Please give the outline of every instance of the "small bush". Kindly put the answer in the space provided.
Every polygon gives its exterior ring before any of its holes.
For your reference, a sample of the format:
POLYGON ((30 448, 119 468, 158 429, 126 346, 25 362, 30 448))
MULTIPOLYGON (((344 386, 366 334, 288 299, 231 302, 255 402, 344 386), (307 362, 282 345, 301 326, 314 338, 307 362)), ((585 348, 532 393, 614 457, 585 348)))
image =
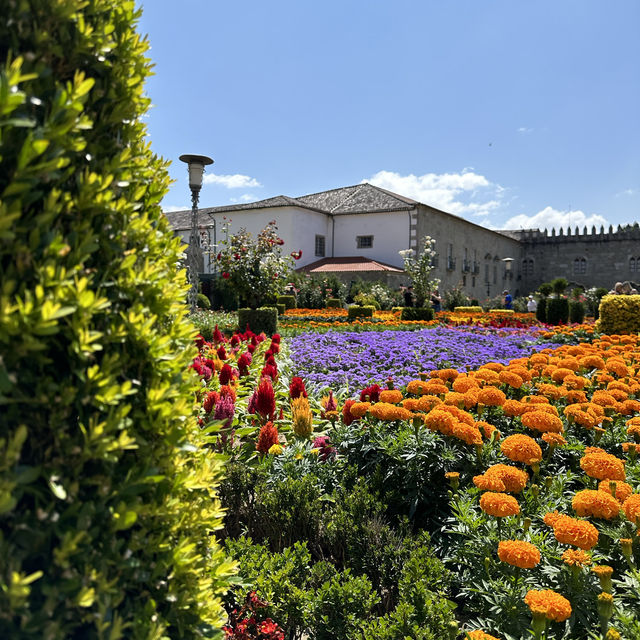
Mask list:
POLYGON ((355 305, 348 308, 348 319, 351 320, 364 317, 372 317, 375 309, 373 306, 359 306, 355 305))
POLYGON ((569 317, 569 301, 565 298, 560 298, 554 297, 547 300, 546 311, 546 322, 552 325, 567 324, 569 317))
POLYGON ((211 307, 211 303, 208 297, 201 293, 197 293, 197 307, 201 309, 209 310, 211 307))
POLYGON ((603 333, 610 334, 619 334, 636 333, 640 332, 640 295, 606 295, 601 300, 599 310, 599 319, 596 325, 597 330, 603 333))
POLYGON ((481 306, 460 306, 454 308, 454 312, 475 313, 480 313, 483 311, 481 306))
POLYGON ((238 310, 238 330, 245 331, 248 326, 254 333, 258 334, 262 332, 269 336, 277 332, 278 316, 278 312, 276 308, 270 307, 263 307, 256 309, 252 309, 246 308, 238 310))
POLYGON ((546 323, 547 321, 547 312, 546 314, 548 298, 544 297, 541 297, 538 302, 536 313, 536 318, 539 322, 546 323))
POLYGON ((408 321, 429 321, 434 319, 434 312, 432 308, 422 307, 402 307, 401 320, 408 321))
POLYGON ((569 319, 571 323, 576 323, 580 324, 584 321, 585 311, 585 307, 583 303, 579 301, 571 301, 569 307, 569 319))
POLYGON ((286 307, 285 305, 280 303, 276 303, 275 306, 278 312, 278 315, 284 315, 286 311, 286 307))
POLYGON ((277 303, 284 305, 286 309, 291 309, 296 308, 296 300, 295 296, 291 295, 281 295, 277 297, 277 303))
POLYGON ((340 299, 338 298, 331 298, 327 299, 327 305, 326 303, 327 308, 340 308, 342 307, 342 303, 340 299))

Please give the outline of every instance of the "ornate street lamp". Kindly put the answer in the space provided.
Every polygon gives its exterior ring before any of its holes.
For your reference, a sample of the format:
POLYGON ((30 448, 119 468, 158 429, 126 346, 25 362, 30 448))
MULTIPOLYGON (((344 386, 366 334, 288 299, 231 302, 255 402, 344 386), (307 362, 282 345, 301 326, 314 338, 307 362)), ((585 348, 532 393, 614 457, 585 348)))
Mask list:
POLYGON ((191 227, 187 252, 187 260, 188 276, 191 287, 188 294, 188 301, 191 312, 196 311, 199 280, 198 274, 200 269, 204 270, 203 261, 203 256, 200 244, 200 238, 197 219, 199 195, 202 184, 205 166, 213 164, 213 160, 207 156, 190 154, 183 154, 178 158, 188 165, 189 183, 192 199, 191 227))
POLYGON ((510 257, 506 257, 501 260, 505 263, 505 279, 511 279, 513 275, 512 272, 512 264, 514 260, 514 259, 510 257))

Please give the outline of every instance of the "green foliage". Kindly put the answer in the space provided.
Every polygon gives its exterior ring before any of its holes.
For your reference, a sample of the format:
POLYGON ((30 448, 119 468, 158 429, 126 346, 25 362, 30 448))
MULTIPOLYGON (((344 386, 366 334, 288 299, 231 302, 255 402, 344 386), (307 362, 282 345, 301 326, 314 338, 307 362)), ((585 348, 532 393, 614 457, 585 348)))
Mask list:
POLYGON ((348 319, 353 320, 358 318, 369 317, 373 317, 373 313, 376 307, 370 306, 352 306, 348 308, 348 319))
POLYGON ((572 300, 569 305, 569 319, 571 323, 581 323, 584 321, 585 311, 585 307, 583 303, 576 300, 572 300))
POLYGON ((201 293, 197 293, 197 306, 198 308, 207 310, 211 308, 211 303, 208 297, 201 293))
POLYGON ((295 296, 291 295, 281 295, 277 297, 277 303, 285 306, 285 309, 291 309, 296 308, 296 300, 295 296))
POLYGON ((538 292, 544 297, 548 297, 554 290, 553 284, 551 283, 542 283, 538 288, 538 292))
POLYGON ((546 304, 546 322, 551 325, 566 324, 569 318, 569 301, 565 298, 548 298, 546 304))
POLYGON ((257 309, 246 308, 238 310, 238 330, 245 331, 248 326, 254 333, 258 334, 262 332, 269 336, 277 332, 278 316, 278 312, 276 308, 270 307, 264 307, 257 309))
POLYGON ((342 301, 338 298, 328 298, 327 301, 327 308, 341 308, 342 306, 342 301))
POLYGON ((275 306, 278 312, 278 315, 284 315, 286 311, 286 307, 284 304, 276 303, 275 306))
POLYGON ((401 320, 406 321, 431 321, 434 317, 434 312, 432 308, 424 307, 403 307, 401 313, 401 320))
POLYGON ((313 308, 315 309, 324 308, 326 299, 331 297, 339 298, 343 303, 346 297, 347 287, 335 274, 330 274, 326 276, 312 276, 308 274, 295 272, 292 276, 292 284, 296 292, 297 306, 301 308, 313 308))
POLYGON ((431 291, 438 287, 439 279, 430 280, 430 275, 433 268, 433 262, 436 252, 434 248, 436 241, 429 236, 424 236, 420 242, 420 250, 416 256, 414 249, 408 249, 399 251, 404 263, 404 270, 410 278, 414 291, 417 307, 423 307, 428 304, 431 291))
POLYGON ((354 302, 357 306, 362 307, 371 307, 376 310, 380 310, 380 305, 377 300, 374 294, 370 292, 366 293, 364 292, 360 292, 354 296, 354 302))
POLYGON ((546 323, 547 319, 547 304, 548 298, 542 296, 538 301, 536 312, 536 319, 541 322, 546 323))
POLYGON ((169 182, 165 163, 151 153, 142 119, 149 103, 142 84, 149 73, 145 42, 133 30, 139 14, 134 2, 61 0, 3 1, 0 25, 0 485, 0 637, 55 640, 66 638, 179 638, 214 637, 224 618, 219 595, 227 588, 230 566, 210 533, 220 527, 222 514, 215 490, 222 467, 191 415, 196 381, 187 369, 193 355, 194 326, 187 321, 185 275, 176 269, 183 250, 159 207, 169 182))
POLYGON ((559 277, 551 281, 552 292, 558 296, 562 295, 568 286, 568 282, 565 278, 559 277))
POLYGON ((456 307, 463 306, 471 306, 471 302, 469 298, 462 288, 454 287, 443 294, 443 308, 452 312, 456 307))

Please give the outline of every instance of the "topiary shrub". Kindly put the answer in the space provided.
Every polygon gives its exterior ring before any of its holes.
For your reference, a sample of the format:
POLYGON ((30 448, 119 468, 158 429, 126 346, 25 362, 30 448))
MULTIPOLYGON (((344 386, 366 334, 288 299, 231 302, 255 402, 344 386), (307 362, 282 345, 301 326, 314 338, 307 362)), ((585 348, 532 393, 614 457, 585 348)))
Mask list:
POLYGON ((566 324, 569 318, 569 301, 565 298, 558 298, 554 297, 547 300, 546 309, 546 322, 551 325, 566 324))
POLYGON ((230 567, 210 533, 221 526, 222 513, 215 491, 221 472, 221 463, 202 435, 192 411, 197 381, 188 367, 195 354, 193 325, 187 320, 185 276, 177 266, 184 251, 159 208, 169 182, 165 163, 151 154, 142 118, 149 103, 142 84, 150 69, 144 53, 148 46, 133 30, 139 14, 133 2, 62 0, 4 1, 0 26, 0 437, 0 638, 60 640, 70 638, 190 638, 215 635, 225 619, 219 596, 227 587, 230 567))
POLYGON ((328 298, 326 304, 327 308, 342 308, 342 301, 338 298, 328 298))
POLYGON ((291 295, 281 295, 277 297, 277 303, 284 305, 286 309, 291 309, 296 308, 296 300, 295 296, 291 295))
POLYGON ((201 309, 209 310, 211 307, 211 303, 208 297, 201 293, 197 293, 197 307, 201 309))
POLYGON ((403 307, 401 314, 401 320, 408 321, 429 321, 434 319, 434 312, 432 308, 422 307, 403 307))
POLYGON ((482 307, 473 305, 471 306, 459 306, 454 308, 454 312, 475 313, 482 313, 482 307))
POLYGON ((599 310, 599 319, 596 323, 596 328, 599 332, 607 334, 617 334, 640 333, 640 295, 605 295, 601 300, 599 310))
POLYGON ((363 317, 372 317, 375 309, 373 306, 362 306, 354 305, 348 308, 348 319, 351 320, 363 317))
POLYGON ((278 312, 278 315, 284 315, 286 311, 286 307, 284 304, 276 303, 275 306, 278 312))
POLYGON ((548 299, 544 297, 541 297, 538 302, 536 312, 536 319, 540 322, 546 323, 547 314, 546 316, 547 303, 548 299))
POLYGON ((579 301, 571 301, 569 305, 569 319, 571 323, 576 323, 580 324, 584 321, 585 313, 585 307, 583 303, 579 301))
POLYGON ((278 310, 273 307, 262 307, 257 309, 252 309, 246 308, 238 310, 238 329, 244 332, 248 326, 255 334, 263 332, 268 336, 270 336, 277 332, 278 318, 278 310))

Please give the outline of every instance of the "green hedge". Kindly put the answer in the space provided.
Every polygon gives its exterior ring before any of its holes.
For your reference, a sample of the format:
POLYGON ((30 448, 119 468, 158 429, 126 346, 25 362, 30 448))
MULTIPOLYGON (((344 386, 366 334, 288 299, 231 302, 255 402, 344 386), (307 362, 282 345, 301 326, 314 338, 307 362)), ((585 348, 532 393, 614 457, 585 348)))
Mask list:
POLYGON ((291 309, 296 308, 296 300, 295 296, 291 295, 281 295, 277 297, 277 303, 284 305, 286 309, 291 309))
POLYGON ((327 308, 342 308, 342 301, 338 298, 328 298, 326 304, 327 308))
POLYGON ((585 307, 583 303, 579 301, 571 301, 569 307, 569 319, 571 323, 581 323, 584 321, 585 313, 585 307))
POLYGON ((355 305, 348 308, 348 319, 351 320, 364 317, 372 317, 375 309, 373 306, 359 306, 355 305))
POLYGON ((278 310, 273 307, 263 307, 256 309, 243 308, 238 310, 238 330, 245 331, 247 326, 256 334, 263 332, 268 336, 270 336, 277 332, 278 318, 278 310))
POLYGON ((197 293, 197 304, 198 308, 208 310, 211 308, 211 303, 208 297, 201 293, 197 293))
POLYGON ((434 312, 432 308, 422 307, 402 307, 401 320, 408 321, 429 321, 434 319, 434 312))
POLYGON ((149 45, 134 32, 139 13, 133 2, 62 0, 3 1, 0 30, 0 406, 0 637, 32 640, 211 637, 226 619, 219 599, 229 582, 229 565, 211 533, 221 526, 222 512, 215 492, 222 464, 203 436, 192 413, 197 380, 188 367, 195 354, 193 326, 187 319, 185 276, 178 268, 183 252, 159 205, 170 184, 165 163, 151 153, 143 118, 150 101, 143 86, 150 66, 144 54, 149 45))
POLYGON ((541 297, 538 302, 536 312, 536 319, 540 322, 547 323, 547 306, 548 298, 541 297))
POLYGON ((275 308, 277 309, 278 313, 278 315, 284 315, 286 311, 286 307, 284 304, 276 303, 275 308))
POLYGON ((546 312, 546 322, 551 325, 566 324, 569 318, 569 301, 565 298, 554 298, 556 297, 547 299, 546 312))

